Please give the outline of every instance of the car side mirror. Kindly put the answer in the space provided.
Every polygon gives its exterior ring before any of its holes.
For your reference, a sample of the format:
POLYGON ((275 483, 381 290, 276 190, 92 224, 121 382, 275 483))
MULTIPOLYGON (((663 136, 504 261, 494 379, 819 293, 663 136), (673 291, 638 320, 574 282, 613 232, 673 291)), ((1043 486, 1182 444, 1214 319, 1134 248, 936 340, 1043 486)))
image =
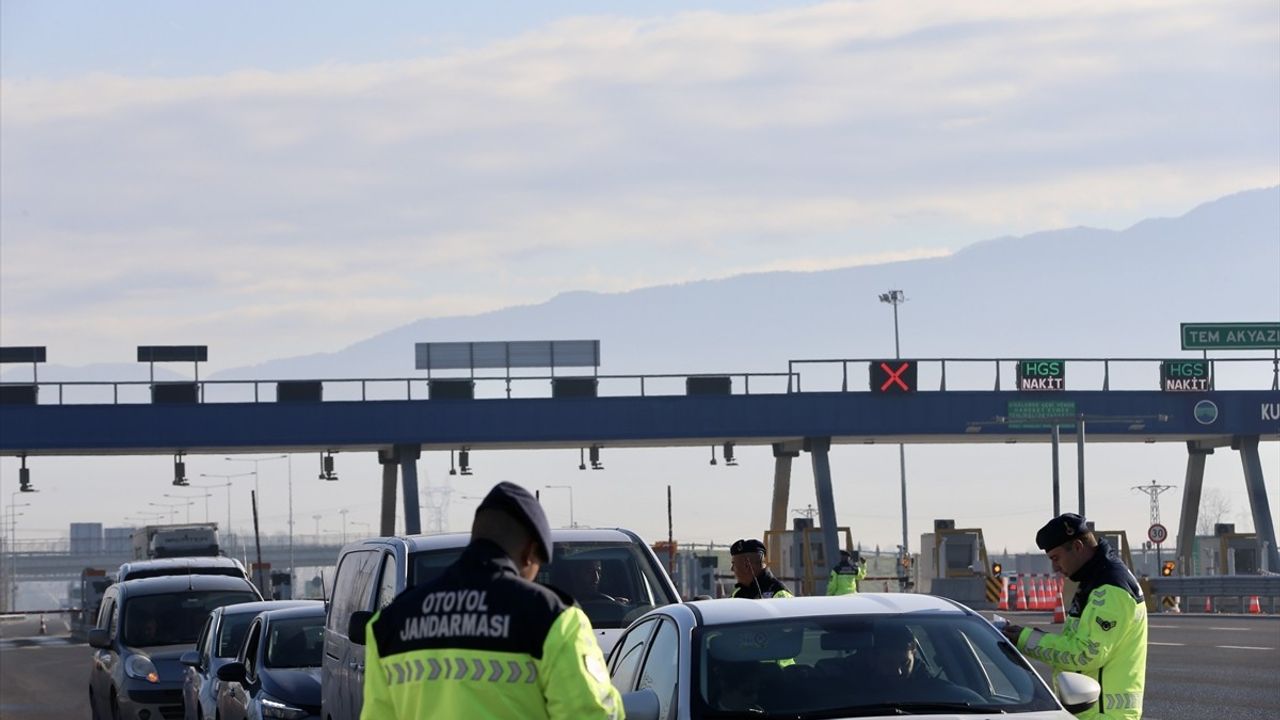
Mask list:
POLYGON ((91 647, 102 649, 109 649, 111 646, 110 638, 107 630, 102 628, 91 628, 88 634, 88 642, 91 647))
POLYGON ((356 611, 351 614, 348 625, 347 632, 350 642, 361 645, 366 645, 366 628, 374 613, 367 611, 356 611))
POLYGON ((1077 714, 1086 710, 1096 704, 1101 694, 1101 687, 1097 681, 1087 676, 1071 672, 1062 672, 1055 677, 1055 684, 1058 690, 1059 699, 1067 711, 1073 714, 1077 714))
POLYGON ((655 691, 650 688, 646 688, 635 692, 628 693, 621 695, 625 718, 629 720, 658 720, 661 708, 659 699, 655 691))
POLYGON ((183 653, 179 658, 179 662, 183 665, 199 669, 201 665, 199 652, 192 650, 190 650, 183 653))
POLYGON ((217 678, 222 681, 229 682, 238 682, 243 683, 246 678, 246 669, 243 663, 236 662, 232 662, 220 666, 217 671, 217 678))

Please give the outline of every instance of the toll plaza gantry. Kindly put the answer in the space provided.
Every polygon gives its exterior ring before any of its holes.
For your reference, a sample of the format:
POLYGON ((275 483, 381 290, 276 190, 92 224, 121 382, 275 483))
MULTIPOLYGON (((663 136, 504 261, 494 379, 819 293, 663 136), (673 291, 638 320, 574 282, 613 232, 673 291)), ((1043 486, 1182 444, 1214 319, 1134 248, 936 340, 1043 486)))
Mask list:
MULTIPOLYGON (((397 475, 406 499, 418 498, 417 461, 423 451, 562 448, 581 449, 694 446, 770 445, 775 458, 771 530, 784 530, 792 463, 802 452, 810 455, 824 547, 839 546, 829 450, 833 444, 1050 443, 1059 437, 1088 442, 1184 443, 1189 451, 1178 550, 1190 553, 1207 455, 1219 448, 1238 450, 1262 557, 1272 571, 1280 567, 1258 443, 1280 440, 1280 362, 1274 357, 1186 358, 1058 358, 832 359, 791 361, 785 372, 706 374, 601 375, 599 341, 527 341, 523 342, 421 343, 415 347, 415 368, 426 376, 300 380, 196 380, 188 382, 37 382, 0 383, 0 454, 28 459, 51 455, 167 455, 278 452, 376 452, 383 469, 381 533, 394 533, 397 475)), ((208 356, 205 347, 139 347, 139 361, 202 361, 208 356)), ((45 348, 3 348, 0 359, 10 362, 42 362, 45 348)), ((422 530, 417 502, 404 502, 404 532, 422 530)), ((1078 503, 1085 500, 1081 471, 1078 503)), ((844 486, 857 482, 846 471, 844 486)))

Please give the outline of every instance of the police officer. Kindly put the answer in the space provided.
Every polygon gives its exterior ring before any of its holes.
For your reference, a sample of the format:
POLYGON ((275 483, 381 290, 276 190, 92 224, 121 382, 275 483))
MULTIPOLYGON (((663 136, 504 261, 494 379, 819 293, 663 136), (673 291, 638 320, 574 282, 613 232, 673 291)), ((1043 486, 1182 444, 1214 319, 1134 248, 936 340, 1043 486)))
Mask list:
POLYGON ((757 539, 741 539, 730 545, 731 567, 737 584, 731 597, 751 599, 788 598, 794 596, 781 581, 769 570, 765 561, 766 551, 764 544, 757 539))
POLYGON ((545 718, 549 719, 622 718, 621 698, 612 685, 588 618, 567 594, 532 582, 542 565, 551 559, 552 543, 546 515, 534 497, 521 486, 504 482, 495 486, 476 509, 470 542, 459 559, 437 579, 405 591, 373 617, 368 626, 362 720, 406 720, 422 718, 545 718))
POLYGON ((858 582, 867 576, 866 560, 860 557, 860 553, 855 554, 845 550, 839 550, 840 560, 833 569, 827 585, 827 595, 857 594, 858 590, 858 582))
POLYGON ((1147 641, 1147 611, 1142 591, 1135 577, 1123 564, 1105 539, 1097 538, 1080 515, 1068 513, 1053 519, 1037 532, 1036 543, 1047 554, 1055 571, 1078 583, 1062 632, 1056 634, 1009 624, 1003 631, 1026 656, 1046 663, 1056 672, 1077 672, 1095 678, 1103 688, 1097 704, 1077 716, 1084 718, 1140 718, 1145 680, 1147 641))

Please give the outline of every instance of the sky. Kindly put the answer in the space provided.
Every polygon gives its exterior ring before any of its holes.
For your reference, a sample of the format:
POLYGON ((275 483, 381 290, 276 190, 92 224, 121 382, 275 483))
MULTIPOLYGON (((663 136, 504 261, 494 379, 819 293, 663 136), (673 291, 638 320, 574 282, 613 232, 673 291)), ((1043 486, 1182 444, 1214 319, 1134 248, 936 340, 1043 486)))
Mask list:
MULTIPOLYGON (((114 3, 5 0, 0 15, 0 343, 48 346, 51 364, 131 363, 136 344, 205 344, 211 348, 207 372, 342 347, 419 318, 473 314, 584 290, 607 292, 775 269, 814 270, 945 255, 982 239, 1080 225, 1122 229, 1146 217, 1175 215, 1227 193, 1280 184, 1280 6, 1265 1, 1003 2, 502 2, 481 4, 292 2, 114 3)), ((65 514, 29 506, 19 536, 64 528, 65 514)), ((584 490, 578 508, 603 516, 621 478, 584 490)), ((309 499, 297 527, 318 512, 331 530, 349 499, 309 499)), ((0 464, 0 501, 8 502, 16 471, 8 458, 0 464)), ((63 474, 99 472, 66 459, 63 474)), ((198 472, 236 472, 213 462, 198 472)))

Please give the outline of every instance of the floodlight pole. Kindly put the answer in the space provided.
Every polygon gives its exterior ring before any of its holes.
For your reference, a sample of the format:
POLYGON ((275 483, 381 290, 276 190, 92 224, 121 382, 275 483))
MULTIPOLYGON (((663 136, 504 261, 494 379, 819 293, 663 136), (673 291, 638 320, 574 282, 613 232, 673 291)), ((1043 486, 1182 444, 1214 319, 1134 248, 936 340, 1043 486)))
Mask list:
MULTIPOLYGON (((900 584, 905 585, 907 574, 905 564, 905 560, 910 556, 908 536, 908 507, 905 462, 905 445, 899 442, 902 541, 899 568, 900 584)), ((879 296, 880 301, 891 304, 893 308, 895 348, 895 359, 900 359, 900 342, 898 312, 898 306, 906 300, 904 292, 900 290, 890 290, 879 296)))

